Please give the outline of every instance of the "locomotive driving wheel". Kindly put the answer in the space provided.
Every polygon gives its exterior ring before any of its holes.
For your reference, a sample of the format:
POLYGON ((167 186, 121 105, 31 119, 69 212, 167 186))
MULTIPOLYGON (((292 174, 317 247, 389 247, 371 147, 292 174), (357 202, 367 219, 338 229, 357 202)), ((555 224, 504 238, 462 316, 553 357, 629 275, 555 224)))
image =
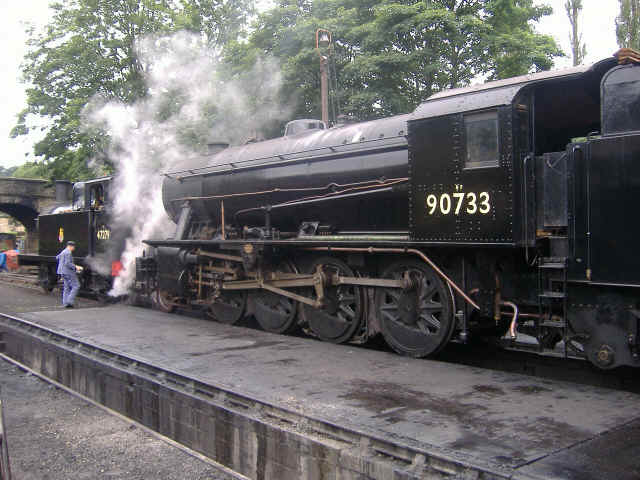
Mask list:
MULTIPOLYGON (((296 320, 298 308, 298 303, 294 300, 278 294, 265 290, 260 290, 252 293, 250 297, 253 303, 254 309, 254 315, 257 321, 264 330, 269 332, 283 334, 292 332, 297 326, 296 320)), ((293 266, 287 262, 283 262, 276 267, 275 272, 292 273, 296 272, 293 266)))
POLYGON ((206 316, 210 319, 224 324, 233 325, 242 319, 246 310, 247 298, 246 292, 240 291, 222 291, 220 295, 214 301, 205 311, 206 316))
MULTIPOLYGON (((360 287, 353 285, 341 285, 337 286, 326 287, 323 300, 324 304, 322 308, 315 308, 309 305, 303 305, 303 311, 309 327, 316 336, 322 340, 334 343, 343 343, 349 341, 357 330, 361 323, 363 315, 363 293, 360 287)), ((326 277, 340 276, 355 277, 354 273, 347 264, 336 258, 324 257, 314 262, 310 271, 315 273, 319 266, 326 277)))
POLYGON ((153 307, 156 309, 166 313, 171 313, 175 311, 176 307, 171 300, 171 296, 164 290, 158 289, 154 291, 151 297, 153 307))
POLYGON ((406 260, 392 264, 383 273, 383 278, 402 279, 408 284, 406 289, 390 288, 378 288, 376 294, 376 309, 379 313, 382 333, 388 344, 396 351, 401 354, 414 357, 422 357, 437 353, 447 344, 453 332, 454 324, 451 290, 434 270, 419 261, 406 260))

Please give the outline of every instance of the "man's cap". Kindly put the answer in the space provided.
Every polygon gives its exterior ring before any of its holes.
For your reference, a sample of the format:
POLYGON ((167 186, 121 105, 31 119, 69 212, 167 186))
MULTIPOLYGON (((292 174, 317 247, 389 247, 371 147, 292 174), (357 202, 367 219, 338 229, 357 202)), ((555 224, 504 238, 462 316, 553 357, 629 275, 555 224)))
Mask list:
POLYGON ((76 245, 74 241, 68 241, 67 244, 67 246, 74 246, 76 245))

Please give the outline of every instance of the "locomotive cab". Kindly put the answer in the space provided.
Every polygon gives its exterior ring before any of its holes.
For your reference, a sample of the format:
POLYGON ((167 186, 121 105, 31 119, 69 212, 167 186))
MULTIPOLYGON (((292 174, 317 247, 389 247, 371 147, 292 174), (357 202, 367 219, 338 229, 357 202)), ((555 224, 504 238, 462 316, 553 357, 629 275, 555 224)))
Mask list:
POLYGON ((564 151, 573 138, 586 137, 600 131, 600 83, 604 74, 617 63, 612 57, 590 67, 580 67, 554 72, 546 72, 465 88, 450 90, 432 96, 414 111, 409 122, 409 158, 412 175, 409 226, 411 238, 420 241, 439 242, 443 241, 471 245, 535 246, 538 230, 545 230, 536 221, 537 200, 535 194, 536 165, 546 153, 564 151))
POLYGON ((409 159, 412 172, 409 229, 414 241, 473 247, 472 253, 454 254, 465 264, 470 287, 479 291, 480 314, 501 323, 515 303, 533 320, 512 323, 504 340, 514 342, 519 327, 521 347, 586 355, 594 364, 607 369, 622 364, 638 365, 640 260, 633 248, 639 233, 634 213, 621 205, 634 205, 640 190, 640 68, 621 53, 590 66, 537 74, 436 94, 414 112, 409 123, 409 159))
POLYGON ((75 211, 90 210, 100 210, 104 208, 107 200, 108 190, 113 177, 105 177, 81 182, 74 182, 72 194, 72 208, 75 211))

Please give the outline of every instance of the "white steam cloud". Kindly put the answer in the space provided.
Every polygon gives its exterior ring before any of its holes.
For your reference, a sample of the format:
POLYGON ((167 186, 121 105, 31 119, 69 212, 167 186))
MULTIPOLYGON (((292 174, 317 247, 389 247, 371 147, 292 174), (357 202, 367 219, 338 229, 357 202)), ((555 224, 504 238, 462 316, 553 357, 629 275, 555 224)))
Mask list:
MULTIPOLYGON (((208 141, 225 141, 235 145, 260 135, 264 128, 288 117, 288 109, 281 107, 278 98, 282 82, 281 73, 275 60, 267 58, 258 61, 241 75, 232 75, 227 65, 220 62, 216 53, 198 37, 184 32, 164 37, 146 37, 137 44, 137 59, 143 70, 148 94, 133 105, 96 99, 87 107, 88 126, 104 128, 112 140, 108 158, 114 165, 116 174, 109 193, 112 210, 112 232, 126 232, 122 257, 123 270, 115 280, 110 295, 119 296, 129 292, 135 278, 135 260, 144 250, 143 239, 166 238, 174 234, 175 226, 165 213, 161 197, 162 173, 180 168, 186 162, 206 162, 201 149, 208 141)), ((101 258, 94 267, 103 271, 110 270, 111 258, 101 258)))

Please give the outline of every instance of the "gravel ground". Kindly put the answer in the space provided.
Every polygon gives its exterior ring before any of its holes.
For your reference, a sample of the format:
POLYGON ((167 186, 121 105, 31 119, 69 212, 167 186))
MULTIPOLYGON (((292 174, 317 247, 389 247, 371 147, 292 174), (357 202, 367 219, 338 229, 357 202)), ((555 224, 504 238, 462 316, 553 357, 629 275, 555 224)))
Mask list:
POLYGON ((135 480, 140 479, 184 480, 193 479, 228 480, 232 478, 215 469, 210 465, 166 443, 142 430, 31 375, 0 359, 0 382, 5 411, 6 429, 12 471, 14 480, 119 479, 135 480))
MULTIPOLYGON (((167 480, 230 480, 231 478, 204 462, 149 434, 145 431, 33 376, 0 359, 0 383, 4 404, 11 464, 14 480, 118 479, 136 480, 140 479, 167 480)), ((45 310, 62 310, 58 290, 46 295, 40 288, 33 288, 0 279, 0 312, 18 314, 22 312, 45 310)), ((101 303, 79 296, 76 303, 77 308, 96 307, 101 303)))

